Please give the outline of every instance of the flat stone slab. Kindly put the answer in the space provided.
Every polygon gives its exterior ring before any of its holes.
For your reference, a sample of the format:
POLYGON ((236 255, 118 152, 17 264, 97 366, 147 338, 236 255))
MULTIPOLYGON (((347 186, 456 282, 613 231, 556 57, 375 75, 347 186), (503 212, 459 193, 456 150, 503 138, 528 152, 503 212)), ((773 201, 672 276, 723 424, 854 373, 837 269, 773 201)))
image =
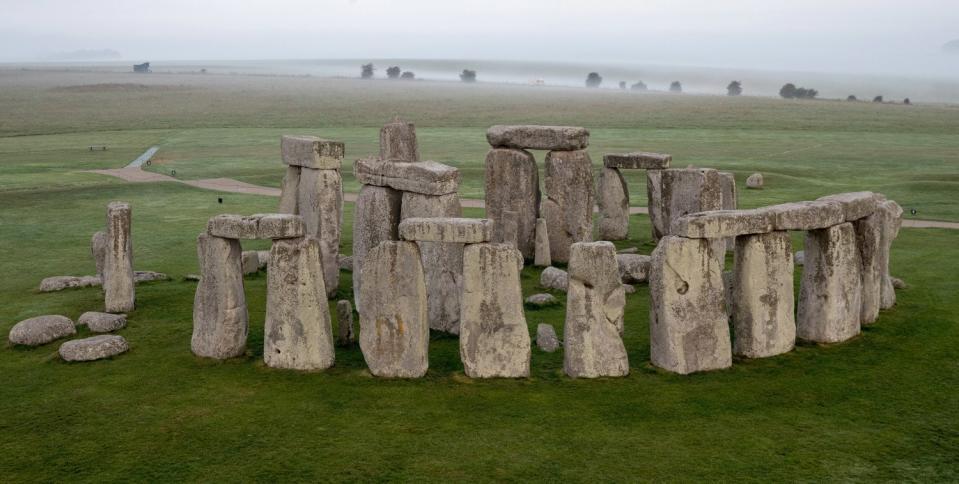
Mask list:
POLYGON ((125 314, 116 314, 97 312, 86 312, 79 317, 76 324, 79 325, 86 325, 90 331, 100 333, 110 332, 121 329, 126 326, 127 319, 125 314))
POLYGON ((221 214, 210 219, 207 226, 207 233, 212 236, 230 239, 277 239, 302 237, 305 233, 305 225, 301 216, 290 214, 256 214, 248 216, 229 214, 221 214))
POLYGON ((62 344, 59 349, 59 354, 63 360, 72 362, 91 361, 107 358, 121 354, 129 350, 129 346, 126 340, 122 336, 116 335, 99 335, 92 337, 69 341, 62 344))
POLYGON ((324 139, 313 136, 293 135, 284 135, 281 139, 281 151, 283 164, 318 169, 339 169, 345 152, 345 147, 343 142, 324 139))
POLYGON ((845 217, 841 204, 829 201, 801 201, 770 206, 759 209, 770 214, 772 218, 773 230, 797 230, 806 231, 827 228, 844 222, 845 217))
POLYGON ((96 276, 51 276, 43 279, 40 284, 39 292, 55 292, 70 288, 76 288, 100 286, 102 283, 101 278, 96 276))
POLYGON ((20 345, 33 346, 42 345, 63 337, 76 334, 76 330, 73 321, 62 315, 46 315, 31 318, 18 322, 10 331, 8 338, 11 343, 20 345))
POLYGON ((672 157, 668 154, 664 154, 647 152, 632 152, 621 154, 607 154, 603 156, 604 166, 608 168, 627 169, 642 169, 646 170, 657 169, 665 169, 670 167, 672 157))
POLYGON ((414 218, 404 219, 399 225, 399 237, 405 240, 415 241, 462 243, 476 243, 489 242, 492 236, 493 228, 493 221, 489 219, 461 218, 414 218))
POLYGON ((389 187, 402 191, 413 192, 428 195, 445 195, 457 192, 460 177, 459 170, 453 167, 433 161, 424 161, 415 163, 368 158, 356 160, 354 164, 354 175, 359 182, 366 185, 389 187))
POLYGON ((850 222, 864 218, 874 213, 878 208, 880 202, 882 201, 879 195, 873 192, 863 191, 865 192, 851 192, 831 195, 819 198, 818 201, 827 201, 837 203, 841 205, 846 222, 850 222))
POLYGON ((589 143, 589 131, 582 127, 558 126, 523 125, 494 125, 487 130, 487 139, 490 145, 496 148, 532 149, 543 150, 570 151, 579 150, 587 148, 589 143))
POLYGON ((559 300, 551 294, 545 293, 538 293, 528 297, 524 300, 525 304, 530 306, 537 307, 544 307, 551 306, 559 304, 559 300))
POLYGON ((765 233, 774 231, 774 213, 763 209, 756 210, 719 210, 695 213, 683 216, 673 221, 670 233, 676 235, 688 238, 719 238, 734 237, 742 235, 765 233))

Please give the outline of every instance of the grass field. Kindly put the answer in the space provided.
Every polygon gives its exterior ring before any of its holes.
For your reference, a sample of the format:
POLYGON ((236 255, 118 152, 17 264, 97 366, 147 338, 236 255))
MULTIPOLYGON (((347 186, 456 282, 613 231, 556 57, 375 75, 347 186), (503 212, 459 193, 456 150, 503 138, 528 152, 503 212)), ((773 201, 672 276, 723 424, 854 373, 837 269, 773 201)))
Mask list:
MULTIPOLYGON (((56 313, 75 318, 85 311, 103 309, 97 288, 39 295, 35 288, 44 276, 93 273, 88 239, 103 226, 105 203, 119 198, 133 204, 136 268, 170 273, 174 280, 137 286, 137 307, 122 333, 133 349, 115 360, 65 365, 56 355, 58 342, 33 349, 8 346, 0 349, 0 465, 4 481, 556 480, 959 481, 959 277, 959 231, 904 229, 892 253, 892 272, 908 283, 896 306, 850 343, 828 346, 805 345, 782 357, 737 363, 729 370, 680 378, 649 366, 648 289, 643 285, 627 300, 625 340, 632 370, 628 378, 578 382, 562 376, 562 354, 533 351, 531 379, 516 381, 478 381, 464 377, 455 338, 433 334, 428 377, 414 381, 383 381, 369 376, 358 348, 338 348, 336 368, 320 373, 277 371, 262 365, 265 274, 246 278, 251 328, 248 356, 223 363, 198 359, 189 352, 194 284, 181 278, 196 271, 195 238, 211 215, 224 212, 253 213, 274 210, 276 198, 220 194, 177 184, 130 184, 82 170, 123 166, 152 144, 162 147, 151 170, 174 170, 183 178, 229 177, 276 187, 280 178, 278 135, 289 132, 315 133, 346 141, 349 160, 376 151, 377 127, 396 113, 416 122, 424 155, 461 167, 464 195, 481 199, 485 128, 490 124, 520 122, 585 125, 592 130, 591 154, 598 164, 603 152, 637 149, 672 152, 677 165, 713 166, 735 171, 740 184, 752 170, 766 173, 767 189, 740 192, 743 207, 805 198, 856 188, 882 191, 925 218, 959 220, 959 108, 952 106, 901 106, 657 95, 635 96, 581 90, 423 83, 400 86, 385 82, 232 76, 132 76, 0 70, 0 253, 5 254, 0 281, 0 335, 25 317, 56 313), (62 88, 66 86, 140 82, 147 88, 62 88), (107 152, 87 152, 89 144, 108 144, 107 152)), ((648 219, 634 216, 630 240, 616 243, 650 253, 648 219)), ((547 321, 561 330, 565 307, 526 311, 530 328, 547 321)), ((540 292, 537 269, 523 270, 523 295, 540 292)), ((630 174, 633 204, 645 205, 642 178, 630 174)), ((342 272, 338 297, 351 296, 350 273, 342 272)), ((343 253, 350 253, 351 207, 348 203, 343 253)), ((356 186, 347 169, 347 190, 356 186)))

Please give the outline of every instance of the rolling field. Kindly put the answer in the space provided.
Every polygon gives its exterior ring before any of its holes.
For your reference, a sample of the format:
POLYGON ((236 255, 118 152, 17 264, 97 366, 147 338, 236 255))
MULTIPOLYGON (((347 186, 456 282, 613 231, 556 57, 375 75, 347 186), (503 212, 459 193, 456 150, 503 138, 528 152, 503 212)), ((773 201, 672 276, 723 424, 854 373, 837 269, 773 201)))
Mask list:
MULTIPOLYGON (((486 126, 502 123, 576 124, 591 128, 591 154, 598 167, 603 152, 638 150, 671 152, 676 167, 691 164, 735 171, 740 187, 740 206, 752 207, 852 190, 877 190, 918 211, 914 218, 959 221, 959 106, 902 105, 596 92, 574 89, 254 76, 128 75, 0 70, 0 268, 0 335, 22 319, 43 314, 79 315, 103 307, 97 287, 41 295, 35 290, 43 276, 93 273, 89 237, 103 226, 106 203, 119 199, 132 203, 136 269, 167 272, 174 280, 137 286, 137 307, 122 333, 132 351, 109 361, 65 365, 56 354, 59 341, 38 348, 0 347, 0 466, 4 481, 218 481, 417 480, 690 481, 959 480, 959 277, 959 231, 903 228, 892 253, 892 273, 908 282, 896 306, 854 340, 840 345, 801 345, 792 353, 765 360, 737 360, 731 370, 679 377, 649 366, 648 288, 643 284, 627 299, 625 341, 632 369, 629 378, 577 381, 562 376, 562 352, 547 354, 534 348, 530 379, 481 381, 464 377, 455 338, 432 334, 429 375, 417 381, 383 381, 369 376, 358 348, 337 348, 337 367, 322 373, 281 372, 262 365, 265 272, 245 279, 251 326, 248 355, 223 363, 195 358, 189 351, 194 284, 181 278, 196 271, 195 238, 212 214, 274 211, 276 198, 211 192, 171 183, 131 184, 84 170, 122 167, 153 144, 161 147, 149 169, 187 179, 226 177, 277 187, 282 175, 278 137, 284 133, 314 134, 346 141, 348 161, 377 152, 377 127, 396 114, 416 122, 423 156, 461 168, 463 197, 482 198, 486 126), (765 190, 745 190, 745 177, 757 170, 767 175, 765 190), (86 150, 92 143, 109 145, 106 152, 86 150)), ((563 306, 526 312, 531 331, 543 321, 562 331, 565 307, 564 294, 556 293, 563 306)), ((630 239, 616 245, 652 252, 647 217, 632 216, 630 239)), ((637 173, 628 175, 633 205, 645 205, 645 180, 637 173)), ((523 270, 523 296, 539 292, 537 268, 523 270)), ((350 253, 352 205, 347 203, 342 253, 350 253)), ((351 274, 342 271, 337 298, 351 298, 351 274)), ((347 162, 343 165, 347 191, 357 189, 347 162)), ((794 234, 794 249, 802 248, 801 234, 794 234)), ((264 241, 243 248, 267 248, 264 241)))

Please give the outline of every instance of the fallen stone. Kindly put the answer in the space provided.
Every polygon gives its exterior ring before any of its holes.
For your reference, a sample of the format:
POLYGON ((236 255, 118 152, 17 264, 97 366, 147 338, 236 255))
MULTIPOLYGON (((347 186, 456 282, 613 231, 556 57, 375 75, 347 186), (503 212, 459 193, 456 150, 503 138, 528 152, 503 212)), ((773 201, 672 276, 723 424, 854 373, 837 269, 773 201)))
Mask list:
POLYGON ((63 337, 76 334, 76 330, 73 321, 64 316, 56 315, 36 316, 19 322, 9 331, 8 339, 12 344, 31 346, 39 346, 63 337))
POLYGON ((604 166, 608 168, 623 169, 631 169, 658 170, 668 168, 672 159, 670 154, 666 154, 643 152, 632 152, 623 154, 607 154, 603 156, 604 166))
POLYGON ((561 347, 561 343, 556 334, 554 327, 550 324, 540 323, 537 328, 536 344, 541 350, 548 353, 552 353, 561 347))
POLYGON ((200 275, 196 274, 188 274, 183 277, 184 281, 189 281, 196 282, 200 281, 200 275))
POLYGON ((492 237, 493 222, 489 219, 459 218, 422 218, 414 217, 402 220, 399 226, 398 233, 403 240, 433 242, 462 243, 476 243, 489 242, 492 237))
POLYGON ((108 244, 107 235, 105 231, 98 231, 92 236, 91 243, 91 250, 96 269, 96 277, 102 279, 108 244))
POLYGON ((337 345, 345 347, 352 346, 356 340, 353 318, 353 311, 351 302, 348 300, 339 300, 336 306, 338 325, 338 332, 337 345))
POLYGON ((134 271, 134 279, 135 283, 159 281, 169 280, 170 278, 167 274, 151 271, 134 271))
POLYGON ((120 313, 133 310, 135 305, 135 284, 133 271, 132 226, 132 213, 129 203, 113 201, 107 205, 107 228, 106 232, 107 248, 104 259, 102 282, 103 286, 106 311, 120 313))
POLYGON ((625 180, 617 168, 603 167, 598 177, 596 190, 599 214, 598 231, 600 240, 625 240, 628 235, 629 211, 629 199, 628 190, 625 180))
POLYGON ((651 256, 636 254, 624 254, 620 253, 616 255, 616 259, 618 266, 618 271, 622 283, 641 283, 647 281, 651 264, 651 256))
POLYGON ((609 241, 586 243, 574 243, 571 249, 569 268, 569 283, 564 331, 565 344, 564 359, 564 372, 572 378, 587 378, 625 376, 629 371, 628 358, 621 336, 624 330, 623 322, 625 302, 625 293, 619 278, 614 246, 609 241))
POLYGON ((367 253, 382 241, 398 240, 398 226, 400 222, 402 193, 391 188, 367 185, 363 185, 360 189, 354 206, 353 239, 353 278, 354 299, 357 311, 362 313, 360 288, 361 290, 362 271, 367 253))
POLYGON ((647 204, 651 227, 651 234, 654 242, 658 242, 666 233, 668 229, 664 224, 662 208, 662 170, 646 170, 647 182, 647 204))
POLYGON ((891 282, 892 286, 896 289, 905 289, 908 287, 907 285, 902 279, 894 277, 890 277, 891 282))
POLYGON ((826 196, 818 199, 820 201, 834 202, 839 204, 842 208, 844 216, 844 221, 851 222, 864 218, 874 213, 877 209, 880 202, 879 196, 872 192, 851 192, 826 196))
POLYGON ((805 255, 804 251, 797 251, 794 256, 794 264, 797 266, 802 266, 804 265, 805 255))
POLYGON ((443 195, 455 193, 458 188, 460 175, 459 170, 453 167, 432 161, 424 161, 415 163, 391 161, 375 159, 359 159, 354 162, 354 175, 359 182, 365 185, 383 186, 399 190, 427 195, 443 195))
POLYGON ((548 230, 546 220, 542 218, 537 218, 535 230, 535 250, 534 265, 538 267, 549 267, 552 263, 550 252, 548 230))
POLYGON ((752 189, 759 189, 763 187, 764 183, 764 179, 762 173, 754 173, 747 178, 746 183, 747 188, 752 189))
POLYGON ((688 238, 703 238, 708 239, 736 237, 742 235, 766 233, 773 231, 774 221, 773 213, 764 209, 757 209, 753 210, 718 210, 688 214, 673 221, 670 232, 671 234, 688 238))
POLYGON ((324 284, 328 296, 335 295, 339 285, 338 255, 343 221, 343 206, 344 200, 341 176, 339 170, 325 170, 303 169, 300 176, 300 183, 298 191, 298 210, 303 219, 305 227, 305 235, 316 238, 319 244, 324 278, 324 284))
POLYGON ((769 206, 754 210, 764 213, 771 217, 772 229, 777 231, 786 230, 806 231, 827 228, 844 222, 844 215, 842 207, 837 203, 826 201, 803 201, 769 206))
POLYGON ((129 350, 129 346, 126 340, 122 336, 116 335, 99 335, 91 337, 69 341, 62 344, 59 349, 59 354, 64 361, 74 362, 93 361, 112 357, 124 353, 129 350))
POLYGON ((544 307, 558 305, 559 301, 556 297, 550 294, 546 293, 540 293, 529 296, 524 300, 525 304, 535 307, 544 307))
POLYGON ((545 161, 545 185, 547 197, 542 203, 541 212, 547 223, 552 262, 568 262, 570 246, 574 243, 592 240, 593 224, 593 210, 595 198, 592 171, 592 163, 587 151, 549 151, 545 161))
POLYGON ((566 292, 568 287, 568 273, 560 269, 553 267, 548 267, 541 273, 540 282, 540 286, 550 289, 566 292))
POLYGON ((379 140, 380 154, 380 159, 386 160, 408 162, 420 162, 420 157, 414 123, 406 122, 395 119, 391 122, 386 124, 381 128, 379 140))
POLYGON ((193 334, 191 342, 191 348, 195 356, 224 359, 242 355, 246 350, 246 342, 248 331, 248 315, 243 284, 240 243, 237 239, 216 237, 205 233, 197 237, 197 248, 201 277, 196 290, 193 311, 193 334))
POLYGON ((721 268, 716 258, 712 256, 709 241, 702 239, 690 239, 669 235, 662 239, 652 255, 652 266, 650 276, 650 340, 652 365, 680 374, 727 368, 732 365, 732 351, 728 323, 728 315, 724 307, 725 299, 721 268))
POLYGON ((284 135, 281 139, 281 151, 283 164, 307 168, 324 170, 339 169, 345 152, 345 146, 343 142, 328 140, 312 136, 284 135))
POLYGON ((881 306, 881 296, 883 280, 886 276, 882 263, 882 235, 884 218, 881 212, 877 211, 853 222, 861 264, 862 297, 861 302, 860 321, 861 325, 868 325, 873 323, 878 319, 881 306))
POLYGON ((793 257, 789 233, 784 230, 764 234, 746 235, 736 238, 734 275, 731 311, 734 334, 733 354, 750 358, 761 358, 773 356, 792 351, 796 337, 796 327, 794 315, 794 274, 793 257))
POLYGON ((487 140, 492 147, 497 148, 529 149, 563 151, 581 150, 588 147, 589 139, 589 131, 581 127, 518 125, 509 126, 505 125, 494 125, 487 130, 487 140))
POLYGON ((103 283, 100 278, 95 276, 55 276, 42 279, 40 285, 39 292, 54 292, 70 288, 94 287, 99 286, 103 283))
POLYGON ((281 183, 281 191, 280 200, 277 211, 278 213, 297 214, 298 210, 297 199, 298 201, 298 190, 300 179, 301 168, 298 166, 287 166, 285 175, 281 183))
MULTIPOLYGON (((527 260, 535 257, 535 226, 539 212, 541 198, 538 169, 533 155, 526 151, 513 149, 492 149, 486 154, 485 167, 485 202, 486 216, 493 220, 500 220, 504 211, 512 211, 517 213, 516 245, 527 260)), ((505 239, 496 233, 493 240, 501 241, 505 239)))
POLYGON ((862 302, 861 262, 854 229, 851 223, 843 223, 832 227, 807 232, 805 240, 805 259, 797 311, 797 337, 802 340, 821 343, 834 343, 847 340, 859 334, 862 302))
POLYGON ((384 241, 374 247, 367 253, 360 295, 360 346, 366 362, 373 375, 383 377, 416 378, 426 374, 428 366, 429 326, 427 316, 427 295, 424 272, 418 247, 414 242, 384 241))
POLYGON ((125 314, 116 314, 97 312, 86 312, 79 317, 76 324, 87 326, 90 331, 98 333, 102 333, 115 331, 124 328, 128 322, 125 314))
POLYGON ((257 214, 246 216, 227 214, 221 214, 210 219, 207 226, 207 233, 212 236, 230 239, 269 239, 298 238, 305 236, 305 227, 303 218, 298 215, 288 214, 257 214))

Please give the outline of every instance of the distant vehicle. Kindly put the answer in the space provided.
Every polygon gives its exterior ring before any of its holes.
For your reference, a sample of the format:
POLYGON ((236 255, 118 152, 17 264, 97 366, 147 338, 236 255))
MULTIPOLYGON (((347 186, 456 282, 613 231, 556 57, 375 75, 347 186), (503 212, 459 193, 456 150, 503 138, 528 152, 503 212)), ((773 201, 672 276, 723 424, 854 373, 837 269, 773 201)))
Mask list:
POLYGON ((133 72, 138 73, 151 73, 152 71, 150 68, 150 64, 149 62, 145 62, 145 63, 133 65, 133 72))

